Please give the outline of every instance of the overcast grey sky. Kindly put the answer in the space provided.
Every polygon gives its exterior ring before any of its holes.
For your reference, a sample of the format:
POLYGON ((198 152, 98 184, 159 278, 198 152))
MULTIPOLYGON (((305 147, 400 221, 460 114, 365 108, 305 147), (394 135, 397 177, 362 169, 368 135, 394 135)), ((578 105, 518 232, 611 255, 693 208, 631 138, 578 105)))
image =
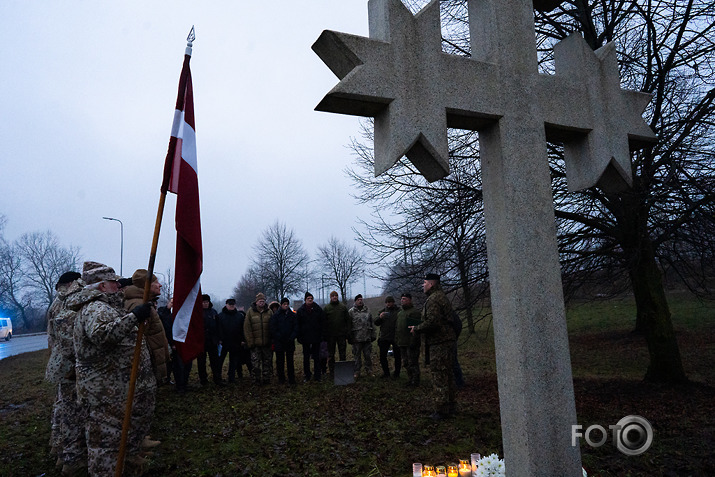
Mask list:
MULTIPOLYGON (((325 0, 262 2, 232 1, 53 1, 3 0, 0 4, 2 99, 0 112, 1 174, 0 213, 8 218, 4 236, 11 241, 25 232, 52 230, 64 245, 80 246, 84 258, 109 264, 120 270, 119 224, 101 219, 104 215, 124 221, 124 275, 147 265, 186 37, 192 25, 197 27, 192 59, 204 254, 203 291, 226 298, 248 266, 257 236, 278 218, 294 229, 311 255, 332 234, 351 241, 357 216, 367 217, 368 210, 355 204, 344 170, 352 161, 349 139, 360 135, 358 118, 315 112, 313 108, 338 80, 309 48, 325 28, 368 36, 367 0, 325 0)), ((155 270, 163 272, 174 263, 174 195, 168 196, 155 270)), ((363 292, 362 280, 353 290, 363 292)))

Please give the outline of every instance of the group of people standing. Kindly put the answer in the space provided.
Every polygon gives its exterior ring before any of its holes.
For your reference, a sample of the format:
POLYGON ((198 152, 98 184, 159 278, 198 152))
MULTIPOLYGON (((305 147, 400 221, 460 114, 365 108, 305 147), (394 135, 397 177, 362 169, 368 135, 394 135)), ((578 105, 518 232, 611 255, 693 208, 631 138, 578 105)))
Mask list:
MULTIPOLYGON (((130 374, 140 325, 144 328, 127 443, 125 465, 139 467, 144 463, 143 453, 160 443, 148 435, 154 411, 157 385, 169 382, 172 371, 178 390, 186 390, 191 365, 172 355, 171 324, 171 305, 157 309, 155 304, 162 288, 155 275, 148 278, 146 270, 137 270, 130 279, 121 279, 111 267, 95 262, 84 262, 82 274, 67 271, 56 284, 57 295, 48 313, 48 338, 51 351, 45 378, 58 386, 52 417, 52 446, 64 475, 111 475, 117 463, 130 374), (144 290, 148 285, 150 301, 144 304, 144 290)), ((287 298, 267 304, 264 293, 258 293, 247 312, 237 309, 235 299, 228 299, 220 314, 214 310, 209 295, 203 295, 205 349, 197 359, 200 382, 207 384, 206 359, 207 355, 215 384, 224 385, 222 371, 225 358, 229 358, 228 381, 241 377, 244 364, 257 385, 269 384, 273 376, 273 356, 275 352, 278 383, 295 384, 294 356, 297 342, 302 345, 304 382, 319 381, 325 373, 334 375, 336 359, 347 361, 347 343, 352 345, 355 378, 373 375, 372 344, 377 339, 383 378, 399 378, 402 367, 407 370, 408 386, 418 386, 420 381, 419 355, 423 336, 431 351, 430 369, 432 376, 435 405, 434 419, 450 417, 456 410, 453 366, 455 345, 454 313, 439 283, 439 275, 428 274, 423 283, 427 299, 422 312, 413 307, 411 293, 402 293, 400 307, 390 295, 374 319, 361 294, 357 295, 351 308, 340 302, 336 291, 330 292, 330 302, 323 307, 314 302, 313 295, 306 291, 303 303, 294 313, 287 298), (390 347, 393 351, 395 366, 391 374, 388 359, 390 347)))
POLYGON ((149 296, 155 299, 159 296, 161 285, 155 276, 148 278, 146 270, 137 270, 130 279, 121 279, 111 267, 92 261, 83 263, 83 273, 69 272, 62 275, 56 285, 57 295, 48 313, 48 335, 50 354, 45 378, 57 386, 56 400, 53 407, 51 444, 63 475, 82 475, 99 476, 112 475, 117 465, 129 383, 140 324, 144 324, 145 333, 142 338, 124 462, 125 467, 141 468, 145 462, 143 455, 147 450, 160 444, 148 436, 155 406, 157 384, 166 382, 169 351, 167 338, 154 304, 144 302, 144 289, 149 279, 149 296))
MULTIPOLYGON (((434 420, 449 417, 456 412, 456 391, 455 376, 462 380, 456 359, 456 338, 461 323, 440 285, 440 276, 430 273, 425 277, 423 289, 428 298, 422 311, 412 304, 412 295, 408 292, 402 294, 399 307, 392 296, 386 297, 385 306, 373 316, 360 294, 356 295, 351 309, 340 302, 336 291, 330 292, 330 302, 322 307, 315 303, 313 295, 306 291, 303 304, 294 312, 287 297, 269 304, 264 293, 258 293, 247 312, 235 311, 235 299, 229 299, 221 313, 214 312, 208 295, 204 295, 206 344, 205 353, 209 357, 215 383, 223 386, 222 371, 225 355, 229 356, 228 382, 233 382, 236 373, 241 377, 241 365, 245 363, 256 385, 269 384, 274 375, 273 358, 275 353, 276 374, 279 383, 295 384, 294 356, 297 342, 302 346, 304 382, 320 381, 323 374, 334 375, 336 358, 341 361, 347 361, 347 344, 352 345, 355 380, 364 375, 373 376, 373 343, 377 341, 382 378, 399 379, 403 367, 407 372, 407 386, 418 386, 420 382, 420 355, 423 340, 430 350, 430 367, 434 391, 434 420), (394 368, 391 373, 388 359, 390 348, 394 358, 394 368), (238 355, 234 366, 232 354, 238 355)), ((199 373, 203 384, 207 378, 200 364, 199 373)))

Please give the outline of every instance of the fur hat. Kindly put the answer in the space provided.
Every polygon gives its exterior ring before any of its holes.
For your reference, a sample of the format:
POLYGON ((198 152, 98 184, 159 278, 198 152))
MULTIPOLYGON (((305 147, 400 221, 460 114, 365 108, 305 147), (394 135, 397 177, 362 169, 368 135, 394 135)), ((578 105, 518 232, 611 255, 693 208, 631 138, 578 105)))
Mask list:
POLYGON ((257 302, 261 300, 265 301, 266 299, 266 298, 265 294, 259 292, 256 296, 255 298, 255 302, 257 302))
POLYGON ((97 262, 88 261, 83 264, 82 280, 88 285, 105 281, 118 281, 121 277, 116 274, 113 268, 97 262))
POLYGON ((276 301, 271 301, 269 305, 269 309, 276 309, 280 307, 280 304, 276 301))
MULTIPOLYGON (((146 283, 147 271, 146 269, 137 269, 132 276, 132 283, 133 285, 143 289, 146 283)), ((153 273, 152 278, 152 282, 157 281, 158 279, 153 273)))

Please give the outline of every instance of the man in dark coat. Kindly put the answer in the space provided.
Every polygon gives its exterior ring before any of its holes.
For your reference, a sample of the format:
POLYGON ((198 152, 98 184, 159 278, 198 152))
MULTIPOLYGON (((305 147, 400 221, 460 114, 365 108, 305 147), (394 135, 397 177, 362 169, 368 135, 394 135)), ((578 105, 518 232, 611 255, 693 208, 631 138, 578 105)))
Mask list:
POLYGON ((331 375, 334 374, 336 346, 338 351, 340 361, 346 361, 347 338, 352 326, 352 322, 346 306, 339 302, 337 291, 330 291, 330 302, 323 307, 325 321, 324 324, 324 334, 328 349, 328 368, 331 375))
POLYGON ((197 358, 197 363, 200 381, 202 385, 208 384, 208 376, 206 368, 206 355, 208 354, 213 380, 218 386, 223 385, 219 363, 218 345, 220 344, 220 338, 219 325, 216 311, 213 307, 209 294, 203 294, 202 299, 204 318, 204 352, 199 354, 197 358))
POLYGON ((401 354, 400 349, 396 344, 395 337, 397 318, 399 310, 395 303, 395 299, 391 296, 387 296, 385 302, 385 308, 378 313, 378 317, 375 321, 375 325, 380 326, 380 334, 378 339, 379 355, 380 362, 383 372, 383 378, 390 378, 390 373, 388 359, 388 353, 391 346, 393 350, 394 362, 394 379, 399 378, 401 367, 401 354))
POLYGON ((302 344, 303 352, 304 382, 308 382, 312 376, 315 381, 320 381, 321 372, 320 355, 320 344, 323 339, 323 329, 324 313, 320 306, 315 303, 312 293, 306 292, 305 297, 305 303, 297 310, 298 332, 298 342, 302 344), (314 364, 313 366, 314 374, 310 370, 310 360, 312 357, 314 364))
POLYGON ((276 357, 277 374, 279 383, 285 383, 285 368, 287 367, 288 384, 295 384, 294 354, 295 350, 295 339, 298 331, 297 318, 294 312, 290 309, 288 297, 281 300, 280 307, 276 313, 272 315, 269 324, 270 334, 276 357))
POLYGON ((229 360, 228 375, 228 383, 234 383, 239 360, 239 354, 241 351, 241 343, 243 339, 243 320, 240 319, 239 312, 236 308, 236 301, 232 297, 226 300, 225 305, 218 316, 219 328, 221 335, 220 339, 222 346, 221 352, 219 356, 219 369, 222 373, 223 364, 227 356, 229 360))

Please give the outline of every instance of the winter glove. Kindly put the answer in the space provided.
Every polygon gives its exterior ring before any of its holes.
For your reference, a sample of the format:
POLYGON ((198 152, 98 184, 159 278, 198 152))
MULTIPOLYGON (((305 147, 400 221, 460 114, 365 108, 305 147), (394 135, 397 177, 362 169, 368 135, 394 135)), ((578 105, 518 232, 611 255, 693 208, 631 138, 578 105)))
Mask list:
POLYGON ((151 303, 145 303, 132 309, 132 312, 137 318, 139 322, 146 321, 150 317, 151 307, 151 303))

